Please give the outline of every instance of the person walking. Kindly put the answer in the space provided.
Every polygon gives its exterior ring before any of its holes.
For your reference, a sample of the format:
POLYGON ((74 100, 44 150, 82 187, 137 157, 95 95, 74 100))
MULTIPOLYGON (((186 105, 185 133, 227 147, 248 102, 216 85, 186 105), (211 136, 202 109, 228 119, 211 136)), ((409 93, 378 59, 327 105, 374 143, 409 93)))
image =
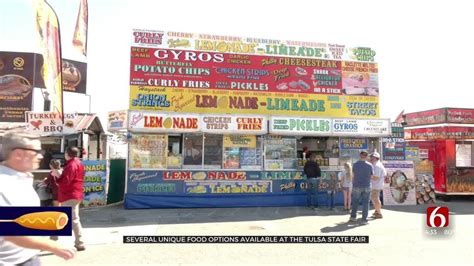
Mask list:
POLYGON ((83 198, 83 189, 84 167, 79 158, 80 152, 77 147, 70 147, 66 150, 65 157, 66 161, 62 173, 56 169, 52 169, 52 174, 56 177, 59 189, 58 196, 58 200, 61 206, 67 206, 72 207, 72 222, 75 239, 75 248, 79 251, 86 250, 82 238, 82 228, 79 213, 79 208, 83 198))
POLYGON ((344 171, 340 172, 339 175, 339 179, 342 180, 342 184, 344 199, 344 209, 345 211, 349 211, 351 207, 351 203, 352 185, 353 174, 352 171, 352 166, 350 162, 346 162, 344 165, 344 171))
POLYGON ((307 182, 306 180, 307 202, 307 206, 313 210, 319 206, 318 201, 318 193, 319 179, 321 176, 321 171, 319 166, 316 160, 317 155, 313 152, 310 156, 310 160, 306 162, 304 168, 304 172, 306 176, 307 182))
POLYGON ((52 159, 49 164, 51 171, 48 176, 45 180, 46 185, 51 188, 52 198, 53 202, 53 206, 59 206, 58 197, 58 186, 56 178, 53 173, 53 170, 58 170, 59 174, 60 173, 62 172, 61 168, 61 164, 60 160, 54 159, 52 159))
MULTIPOLYGON (((33 187, 33 177, 31 171, 38 168, 42 158, 41 143, 38 137, 29 134, 15 132, 17 133, 8 133, 3 136, 2 143, 2 156, 4 159, 0 166, 0 206, 4 207, 19 206, 40 206, 40 201, 38 196, 33 187)), ((74 257, 75 251, 72 249, 63 247, 57 243, 49 239, 43 237, 21 236, 0 236, 0 265, 30 265, 34 266, 41 265, 41 262, 37 255, 40 250, 48 251, 66 260, 74 257)))
POLYGON ((367 224, 368 213, 369 205, 369 197, 371 190, 371 177, 373 173, 372 165, 367 161, 368 153, 367 151, 360 151, 360 158, 353 166, 353 175, 354 173, 353 181, 352 200, 351 198, 352 208, 349 222, 355 222, 357 214, 358 207, 361 202, 362 205, 362 217, 361 224, 367 224))
POLYGON ((371 183, 372 186, 371 191, 371 200, 374 206, 375 211, 371 217, 375 219, 379 219, 383 218, 381 211, 382 205, 380 198, 380 194, 383 188, 385 176, 387 175, 386 169, 380 161, 380 153, 375 152, 370 155, 370 161, 373 167, 373 173, 371 183))

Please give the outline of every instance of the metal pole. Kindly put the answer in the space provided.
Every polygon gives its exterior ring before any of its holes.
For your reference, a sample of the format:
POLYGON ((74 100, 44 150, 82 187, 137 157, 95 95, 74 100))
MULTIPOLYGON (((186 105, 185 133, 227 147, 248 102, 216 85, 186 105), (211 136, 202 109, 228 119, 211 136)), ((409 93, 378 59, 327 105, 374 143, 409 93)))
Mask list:
POLYGON ((43 93, 44 101, 44 106, 43 111, 51 111, 51 102, 49 94, 46 89, 43 93))

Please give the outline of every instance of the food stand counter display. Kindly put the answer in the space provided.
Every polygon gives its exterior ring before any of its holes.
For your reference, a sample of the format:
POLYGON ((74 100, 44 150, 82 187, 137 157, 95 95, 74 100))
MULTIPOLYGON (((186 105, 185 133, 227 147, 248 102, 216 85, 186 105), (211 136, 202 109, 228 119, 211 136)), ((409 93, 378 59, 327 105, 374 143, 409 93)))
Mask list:
POLYGON ((130 126, 129 143, 130 147, 126 205, 132 208, 151 207, 253 206, 266 206, 265 201, 275 205, 295 205, 291 197, 278 197, 271 199, 264 197, 273 194, 285 180, 302 179, 301 174, 297 174, 295 168, 275 174, 271 172, 262 171, 263 159, 263 143, 266 139, 260 135, 267 134, 267 118, 263 116, 241 115, 201 115, 142 112, 132 111, 129 115, 130 126), (275 179, 281 182, 271 182, 275 179), (152 202, 148 196, 153 196, 152 202))
POLYGON ((306 184, 300 157, 305 149, 308 153, 317 152, 321 159, 322 174, 320 185, 320 200, 323 205, 327 199, 326 192, 335 191, 335 204, 341 204, 343 199, 339 174, 343 168, 339 163, 339 137, 329 137, 333 131, 331 119, 304 119, 305 128, 301 127, 303 119, 297 118, 272 117, 269 122, 265 116, 237 115, 206 115, 161 113, 130 111, 129 154, 126 203, 126 208, 171 207, 219 207, 242 206, 294 206, 306 204, 306 184), (324 132, 313 134, 307 130, 317 130, 323 128, 324 132), (285 118, 288 126, 286 133, 282 128, 285 118), (299 129, 290 125, 300 125, 299 129), (269 135, 266 127, 270 126, 269 135), (280 130, 275 130, 278 124, 280 130))

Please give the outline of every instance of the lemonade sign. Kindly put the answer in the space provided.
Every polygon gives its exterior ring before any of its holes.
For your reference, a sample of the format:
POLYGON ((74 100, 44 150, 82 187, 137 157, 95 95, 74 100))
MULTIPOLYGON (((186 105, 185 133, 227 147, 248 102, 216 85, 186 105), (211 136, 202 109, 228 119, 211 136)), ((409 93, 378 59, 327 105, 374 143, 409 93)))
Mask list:
POLYGON ((198 115, 187 115, 185 114, 181 115, 158 113, 148 112, 144 112, 132 111, 131 113, 130 111, 129 129, 137 131, 160 132, 195 132, 199 131, 201 127, 200 118, 198 115))

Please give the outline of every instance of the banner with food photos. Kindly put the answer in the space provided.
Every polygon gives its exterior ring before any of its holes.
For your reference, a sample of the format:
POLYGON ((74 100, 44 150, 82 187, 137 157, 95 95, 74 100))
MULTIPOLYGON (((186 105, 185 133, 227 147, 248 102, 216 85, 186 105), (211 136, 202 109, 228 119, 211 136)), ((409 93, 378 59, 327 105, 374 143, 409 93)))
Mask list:
POLYGON ((387 171, 387 175, 384 181, 383 193, 384 205, 416 205, 415 178, 414 164, 413 161, 385 161, 383 163, 387 171))
POLYGON ((228 36, 212 34, 192 33, 143 29, 132 29, 131 40, 132 46, 142 47, 165 48, 175 48, 183 50, 189 50, 251 55, 282 56, 338 60, 344 60, 362 62, 374 62, 376 54, 374 50, 368 47, 354 46, 307 41, 297 41, 247 37, 228 36))
POLYGON ((87 85, 87 63, 72 60, 68 59, 62 59, 62 74, 63 90, 69 92, 73 92, 85 94, 87 85))
POLYGON ((24 122, 25 111, 32 111, 32 105, 33 89, 40 76, 39 70, 42 64, 42 57, 33 53, 10 52, 6 51, 0 51, 0 122, 24 122))
POLYGON ((82 202, 82 206, 86 208, 91 207, 105 206, 107 198, 106 195, 107 171, 108 167, 108 162, 105 160, 87 160, 82 162, 84 166, 85 171, 84 180, 83 184, 84 198, 82 202))
POLYGON ((415 161, 415 174, 416 178, 415 182, 416 194, 416 198, 417 204, 428 204, 436 202, 435 185, 434 180, 434 175, 433 177, 434 171, 433 162, 428 160, 422 160, 420 161, 415 161))

